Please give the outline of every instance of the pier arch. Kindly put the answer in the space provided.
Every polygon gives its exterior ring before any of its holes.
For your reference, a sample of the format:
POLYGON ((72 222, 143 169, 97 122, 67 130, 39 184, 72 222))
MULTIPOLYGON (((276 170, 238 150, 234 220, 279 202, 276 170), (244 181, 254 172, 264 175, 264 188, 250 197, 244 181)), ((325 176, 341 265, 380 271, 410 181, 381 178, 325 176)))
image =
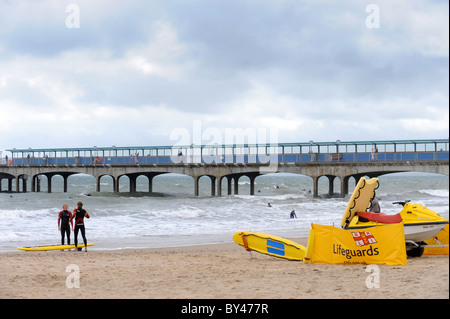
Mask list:
POLYGON ((128 173, 122 174, 116 177, 115 180, 115 192, 120 192, 120 182, 121 178, 125 176, 128 177, 129 188, 129 192, 133 193, 138 191, 137 190, 137 179, 143 176, 147 177, 148 181, 148 192, 151 193, 153 192, 153 181, 154 177, 160 175, 169 173, 167 172, 143 172, 128 173))
POLYGON ((76 174, 79 174, 76 172, 54 172, 50 173, 41 173, 33 175, 32 180, 32 184, 31 191, 34 192, 40 192, 41 190, 42 185, 41 184, 42 180, 42 176, 45 176, 47 179, 47 191, 48 193, 52 193, 52 181, 53 177, 58 176, 62 178, 63 188, 63 192, 68 192, 68 180, 69 176, 76 174))
MULTIPOLYGON (((107 179, 111 179, 112 181, 111 185, 111 189, 110 191, 114 192, 118 192, 117 185, 117 178, 116 178, 112 175, 108 174, 105 174, 97 176, 96 181, 96 191, 101 193, 102 189, 102 178, 104 181, 105 177, 107 179)), ((105 185, 103 185, 103 186, 107 186, 105 185)))
POLYGON ((4 191, 5 188, 3 188, 3 180, 6 180, 6 188, 8 192, 12 192, 13 190, 13 183, 15 180, 16 179, 14 175, 9 174, 5 173, 0 173, 0 192, 4 191))
POLYGON ((217 177, 212 175, 204 174, 205 175, 193 176, 194 180, 194 194, 195 196, 199 196, 200 192, 200 179, 202 179, 202 177, 209 177, 210 181, 210 184, 211 196, 215 196, 216 194, 216 183, 217 177))

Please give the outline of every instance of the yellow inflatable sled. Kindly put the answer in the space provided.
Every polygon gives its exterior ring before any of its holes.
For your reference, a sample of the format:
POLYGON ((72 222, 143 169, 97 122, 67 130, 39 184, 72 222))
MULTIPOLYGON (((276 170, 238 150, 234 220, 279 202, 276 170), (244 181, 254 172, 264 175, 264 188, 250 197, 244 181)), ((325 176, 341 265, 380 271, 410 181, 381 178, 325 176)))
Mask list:
POLYGON ((366 211, 375 196, 375 192, 379 185, 377 178, 373 178, 367 181, 364 177, 361 177, 354 190, 343 215, 341 223, 342 228, 347 228, 347 227, 355 216, 357 212, 366 211))

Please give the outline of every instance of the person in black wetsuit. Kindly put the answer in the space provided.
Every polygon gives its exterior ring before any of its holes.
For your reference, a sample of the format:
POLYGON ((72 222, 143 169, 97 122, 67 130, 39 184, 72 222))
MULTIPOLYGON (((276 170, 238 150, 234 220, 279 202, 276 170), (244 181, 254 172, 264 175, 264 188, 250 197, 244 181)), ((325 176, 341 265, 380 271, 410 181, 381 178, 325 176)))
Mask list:
POLYGON ((91 218, 90 217, 86 210, 83 209, 83 204, 80 200, 77 204, 77 208, 74 211, 71 220, 75 218, 74 234, 75 240, 75 247, 76 251, 78 248, 77 246, 78 242, 77 238, 78 234, 78 231, 81 231, 81 233, 85 247, 85 251, 87 252, 87 242, 85 234, 84 217, 89 218, 91 218))
POLYGON ((70 245, 70 230, 71 232, 70 226, 72 226, 72 230, 73 230, 73 226, 72 215, 68 210, 68 206, 69 205, 65 204, 63 206, 63 210, 59 212, 58 219, 58 229, 61 233, 61 245, 64 245, 65 237, 66 234, 67 236, 68 245, 70 245))

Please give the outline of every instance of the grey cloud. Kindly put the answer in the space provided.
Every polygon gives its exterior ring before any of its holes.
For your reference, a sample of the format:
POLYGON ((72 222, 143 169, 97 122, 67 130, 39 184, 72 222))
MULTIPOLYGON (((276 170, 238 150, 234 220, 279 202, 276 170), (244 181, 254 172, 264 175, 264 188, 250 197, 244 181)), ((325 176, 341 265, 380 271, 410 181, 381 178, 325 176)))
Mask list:
MULTIPOLYGON (((0 73, 0 100, 14 101, 19 105, 40 105, 49 108, 58 106, 59 100, 46 88, 29 86, 27 80, 42 73, 50 83, 55 82, 61 90, 67 86, 72 93, 63 101, 71 105, 97 105, 112 106, 125 110, 139 110, 149 106, 161 106, 169 110, 201 119, 209 116, 223 117, 223 123, 234 123, 228 116, 230 110, 239 116, 240 125, 253 123, 262 117, 287 119, 299 122, 326 123, 320 132, 307 131, 299 124, 299 132, 314 139, 334 140, 337 131, 352 137, 352 130, 358 131, 360 123, 377 120, 378 128, 364 133, 378 139, 377 134, 398 138, 416 135, 398 126, 398 119, 436 119, 426 107, 431 107, 448 117, 448 46, 441 40, 440 25, 448 22, 448 2, 399 1, 395 6, 389 1, 378 1, 382 11, 381 29, 367 29, 365 7, 374 1, 347 0, 338 2, 285 0, 271 1, 236 0, 224 1, 186 0, 156 1, 77 1, 81 10, 81 28, 75 30, 64 27, 66 2, 41 1, 35 6, 21 6, 13 2, 0 4, 0 66, 6 66, 0 73), (141 68, 134 64, 137 58, 141 68)), ((448 125, 436 130, 448 136, 448 125)), ((169 133, 172 123, 165 123, 169 133)), ((286 138, 293 136, 289 131, 286 138)))

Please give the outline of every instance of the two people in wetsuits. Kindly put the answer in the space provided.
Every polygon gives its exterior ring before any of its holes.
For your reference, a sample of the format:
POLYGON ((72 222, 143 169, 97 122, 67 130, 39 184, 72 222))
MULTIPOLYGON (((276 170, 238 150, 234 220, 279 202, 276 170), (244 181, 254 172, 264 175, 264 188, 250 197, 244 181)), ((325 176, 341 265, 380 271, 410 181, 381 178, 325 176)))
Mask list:
POLYGON ((63 205, 63 210, 59 213, 58 220, 58 229, 61 233, 61 244, 64 245, 65 236, 67 236, 68 243, 70 246, 70 226, 74 232, 75 238, 75 248, 77 251, 78 243, 78 232, 80 231, 82 236, 85 248, 85 251, 87 251, 87 242, 85 234, 84 218, 90 218, 90 217, 86 210, 83 209, 83 204, 81 201, 77 203, 77 207, 71 214, 68 210, 68 205, 66 204, 63 205), (73 219, 75 219, 75 225, 73 225, 73 219))

